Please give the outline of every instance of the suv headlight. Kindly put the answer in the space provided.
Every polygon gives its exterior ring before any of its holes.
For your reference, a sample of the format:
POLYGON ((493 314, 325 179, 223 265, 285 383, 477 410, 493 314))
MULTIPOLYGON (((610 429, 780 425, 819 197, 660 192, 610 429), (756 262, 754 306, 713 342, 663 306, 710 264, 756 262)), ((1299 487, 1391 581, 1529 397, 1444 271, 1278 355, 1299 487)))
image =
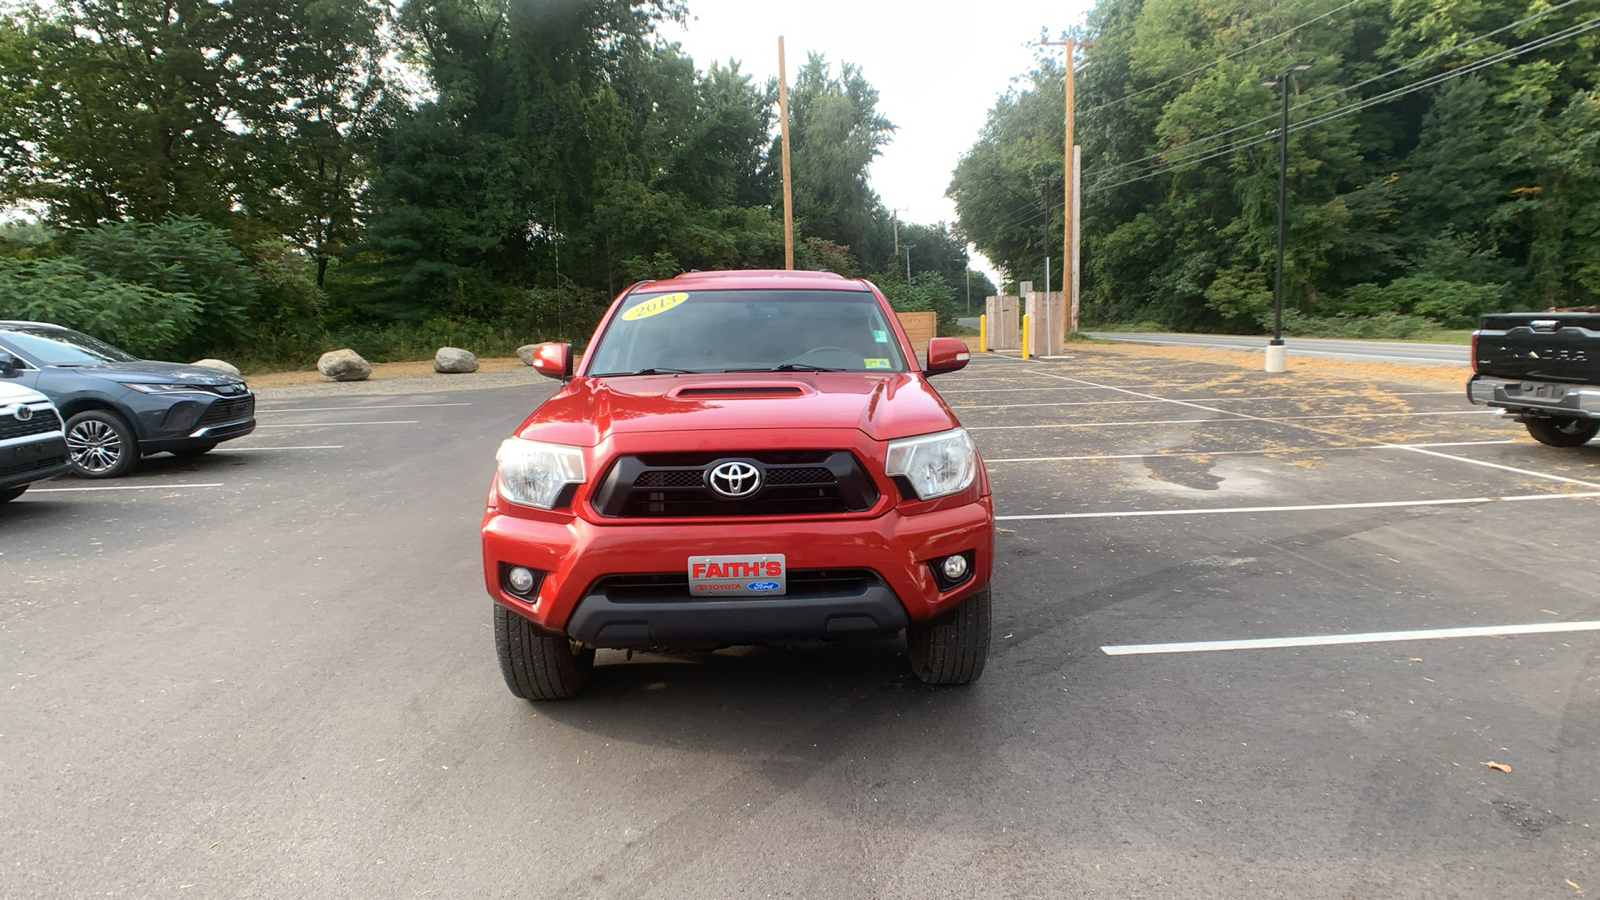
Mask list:
POLYGON ((892 441, 888 445, 886 472, 890 477, 904 477, 915 491, 919 499, 928 500, 961 492, 972 485, 977 471, 977 458, 974 446, 967 432, 962 427, 943 432, 892 441))
POLYGON ((509 438, 501 444, 496 455, 499 493, 512 503, 550 510, 567 484, 581 484, 585 479, 585 470, 581 449, 577 447, 515 438, 509 438))

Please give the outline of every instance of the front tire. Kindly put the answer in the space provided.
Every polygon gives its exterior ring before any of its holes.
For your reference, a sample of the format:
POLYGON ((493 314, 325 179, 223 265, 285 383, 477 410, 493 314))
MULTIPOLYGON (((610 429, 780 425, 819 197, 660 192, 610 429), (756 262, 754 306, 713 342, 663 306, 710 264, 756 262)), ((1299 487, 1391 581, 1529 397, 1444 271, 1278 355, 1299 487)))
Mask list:
POLYGON ((1556 447, 1577 447, 1590 441, 1600 430, 1600 420, 1583 419, 1562 417, 1558 418, 1549 418, 1539 417, 1525 419, 1524 423, 1532 438, 1544 444, 1556 447))
POLYGON ((127 474, 137 464, 140 454, 137 438, 131 425, 117 413, 103 409, 91 409, 72 416, 66 423, 65 432, 73 473, 86 478, 112 478, 127 474))
POLYGON ((592 672, 595 654, 594 648, 581 646, 561 635, 547 633, 523 617, 498 604, 494 604, 494 621, 497 653, 506 685, 514 696, 529 701, 566 699, 576 695, 587 683, 592 672))
POLYGON ((936 685, 966 684, 976 680, 984 669, 990 641, 991 615, 991 588, 986 586, 950 612, 938 623, 911 623, 906 629, 908 650, 911 666, 917 677, 925 683, 936 685))

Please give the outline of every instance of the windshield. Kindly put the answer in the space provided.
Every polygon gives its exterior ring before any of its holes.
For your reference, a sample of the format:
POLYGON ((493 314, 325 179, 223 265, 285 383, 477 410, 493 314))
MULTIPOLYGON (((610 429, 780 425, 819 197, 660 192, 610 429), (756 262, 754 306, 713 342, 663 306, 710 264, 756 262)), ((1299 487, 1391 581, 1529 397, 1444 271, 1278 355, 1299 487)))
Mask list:
POLYGON ((108 363, 137 361, 137 358, 109 344, 88 335, 67 329, 15 327, 3 333, 6 339, 22 353, 44 365, 68 366, 77 365, 91 366, 108 363))
POLYGON ((641 294, 628 297, 597 342, 588 374, 595 376, 636 374, 747 371, 828 371, 905 372, 907 367, 892 328, 874 294, 866 290, 736 290, 641 294))

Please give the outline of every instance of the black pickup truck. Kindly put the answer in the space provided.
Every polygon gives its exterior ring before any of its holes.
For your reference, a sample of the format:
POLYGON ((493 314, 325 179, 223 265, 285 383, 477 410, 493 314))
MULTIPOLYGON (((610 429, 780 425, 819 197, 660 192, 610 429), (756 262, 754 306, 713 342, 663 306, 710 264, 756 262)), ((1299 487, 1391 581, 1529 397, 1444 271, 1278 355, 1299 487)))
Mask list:
POLYGON ((1600 312, 1493 313, 1482 317, 1472 340, 1473 375, 1466 386, 1470 402, 1506 410, 1506 414, 1522 422, 1535 439, 1550 446, 1573 447, 1588 443, 1600 430, 1600 312))

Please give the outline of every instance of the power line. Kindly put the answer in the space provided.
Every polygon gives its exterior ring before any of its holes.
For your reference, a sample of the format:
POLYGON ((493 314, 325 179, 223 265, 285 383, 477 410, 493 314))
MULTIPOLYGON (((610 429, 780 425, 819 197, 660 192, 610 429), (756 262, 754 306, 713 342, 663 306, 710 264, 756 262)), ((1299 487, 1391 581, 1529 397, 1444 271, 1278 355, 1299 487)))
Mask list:
POLYGON ((1087 115, 1123 102, 1181 80, 1233 59, 1252 50, 1287 36, 1316 22, 1356 5, 1363 0, 1351 0, 1342 6, 1324 13, 1278 34, 1258 42, 1214 61, 1200 66, 1156 84, 1099 105, 1083 112, 1082 115, 1087 115))
MULTIPOLYGON (((1289 132, 1294 132, 1323 123, 1478 70, 1562 40, 1600 28, 1600 17, 1553 34, 1545 36, 1444 74, 1436 75, 1368 99, 1302 121, 1291 126, 1289 132)), ((1094 193, 1166 174, 1238 151, 1276 138, 1275 130, 1264 135, 1238 141, 1200 155, 1192 155, 1176 162, 1119 182, 1090 189, 1087 193, 1094 193)))
MULTIPOLYGON (((1290 126, 1289 131, 1293 133, 1444 82, 1559 42, 1600 28, 1600 16, 1478 60, 1446 73, 1438 74, 1337 109, 1317 115, 1290 126)), ((1162 175, 1244 149, 1276 138, 1275 132, 1238 141, 1157 167, 1129 179, 1089 189, 1086 193, 1096 193, 1162 175)))
MULTIPOLYGON (((1307 100, 1291 107, 1292 112, 1350 92, 1396 74, 1403 72, 1499 34, 1536 20, 1582 1, 1566 0, 1561 3, 1501 27, 1461 42, 1448 48, 1424 56, 1396 68, 1328 93, 1307 100)), ((1274 113, 1219 132, 1137 159, 1115 165, 1109 171, 1131 167, 1154 160, 1161 160, 1161 166, 1184 161, 1184 158, 1173 160, 1171 154, 1190 147, 1209 142, 1278 118, 1274 113)), ((1210 151, 1201 150, 1196 156, 1210 151)))

